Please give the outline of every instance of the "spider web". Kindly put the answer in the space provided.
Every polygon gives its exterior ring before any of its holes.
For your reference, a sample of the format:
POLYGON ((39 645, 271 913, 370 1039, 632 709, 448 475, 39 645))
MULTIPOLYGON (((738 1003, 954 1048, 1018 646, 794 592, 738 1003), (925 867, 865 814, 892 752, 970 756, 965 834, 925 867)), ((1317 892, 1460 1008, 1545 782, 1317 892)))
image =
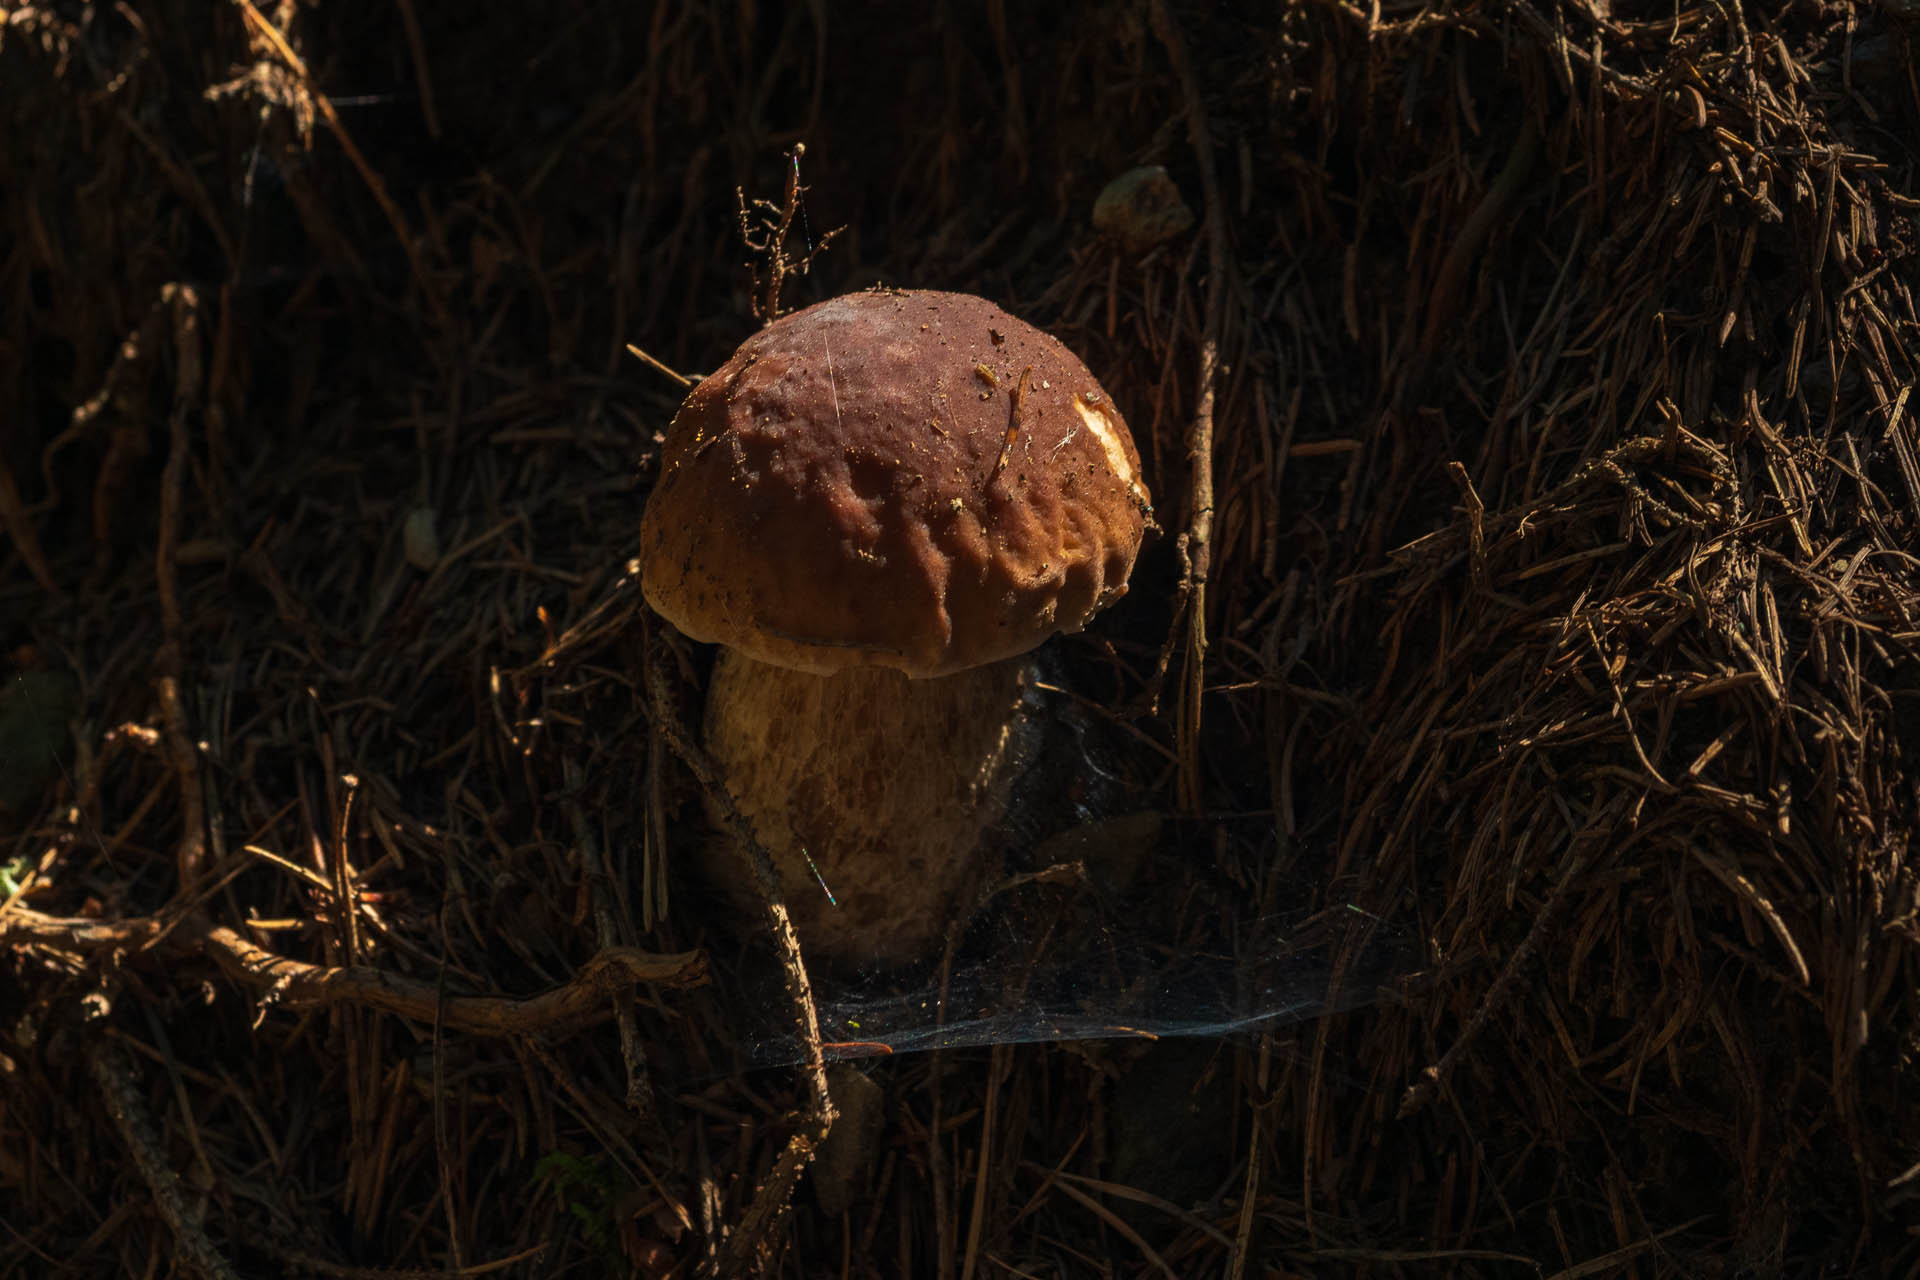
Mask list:
MULTIPOLYGON (((1000 884, 941 953, 908 968, 810 974, 829 1060, 997 1044, 1090 1039, 1247 1036, 1371 1002, 1419 963, 1406 928, 1348 901, 1315 910, 1261 911, 1262 900, 1306 902, 1318 869, 1307 865, 1289 877, 1269 874, 1284 852, 1270 813, 1189 821, 1137 806, 1144 789, 1130 771, 1125 738, 1062 699, 1049 699, 1039 708, 1010 822, 1003 834, 1008 866, 1000 884)), ((803 1051, 770 949, 749 953, 730 1007, 754 1011, 740 1028, 750 1066, 773 1066, 800 1061, 803 1051)))

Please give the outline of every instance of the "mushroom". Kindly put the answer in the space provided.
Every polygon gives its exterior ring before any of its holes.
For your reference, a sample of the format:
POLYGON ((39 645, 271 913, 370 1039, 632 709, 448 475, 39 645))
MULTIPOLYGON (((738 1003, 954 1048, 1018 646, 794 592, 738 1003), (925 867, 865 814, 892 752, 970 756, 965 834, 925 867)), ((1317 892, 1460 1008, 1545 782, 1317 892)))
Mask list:
MULTIPOLYGON (((1125 420, 1085 366, 1059 341, 976 296, 930 291, 874 290, 831 299, 771 322, 693 389, 666 432, 662 473, 642 517, 643 591, 653 608, 693 640, 723 645, 709 685, 704 738, 730 793, 772 855, 782 892, 809 958, 835 968, 902 964, 923 955, 971 905, 997 861, 993 840, 1032 730, 1034 668, 1027 654, 1055 633, 1076 631, 1123 594, 1151 509, 1125 420)), ((718 878, 742 906, 751 906, 750 879, 736 867, 718 878)))

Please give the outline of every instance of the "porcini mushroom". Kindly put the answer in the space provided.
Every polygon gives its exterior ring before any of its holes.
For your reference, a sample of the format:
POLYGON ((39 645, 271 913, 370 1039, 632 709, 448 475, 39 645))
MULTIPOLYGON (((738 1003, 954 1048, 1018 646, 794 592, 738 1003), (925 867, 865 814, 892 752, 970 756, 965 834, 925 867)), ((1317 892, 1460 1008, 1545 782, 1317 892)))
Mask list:
MULTIPOLYGON (((1150 511, 1137 453, 1120 412, 1084 365, 1059 341, 976 296, 930 291, 874 290, 827 300, 769 323, 691 392, 666 433, 662 473, 642 517, 643 590, 652 607, 692 639, 724 646, 708 688, 705 739, 733 797, 768 848, 806 955, 834 967, 907 962, 926 952, 969 903, 995 862, 991 836, 1006 807, 1032 698, 1029 652, 1055 633, 1075 631, 1124 593, 1150 511)), ((744 902, 749 878, 721 876, 744 902)))

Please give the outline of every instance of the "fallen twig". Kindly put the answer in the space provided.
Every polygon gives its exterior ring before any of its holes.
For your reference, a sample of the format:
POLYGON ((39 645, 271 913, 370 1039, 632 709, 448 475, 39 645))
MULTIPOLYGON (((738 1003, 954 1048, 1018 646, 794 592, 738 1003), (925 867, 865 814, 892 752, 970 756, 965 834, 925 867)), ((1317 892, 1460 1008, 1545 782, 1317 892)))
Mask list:
POLYGON ((180 1179, 167 1162, 140 1091, 133 1085, 134 1071, 120 1048, 102 1036, 88 1046, 85 1061, 99 1089, 101 1100, 152 1194, 154 1206, 171 1231, 176 1249, 175 1262, 183 1262, 190 1271, 211 1280, 238 1280, 238 1274, 209 1240, 182 1189, 180 1179))
POLYGON ((1186 561, 1179 594, 1187 613, 1189 639, 1178 719, 1181 803, 1194 812, 1203 806, 1199 752, 1207 646, 1206 595, 1211 569, 1211 544, 1214 515, 1214 409, 1228 260, 1227 236, 1206 113, 1180 29, 1163 0, 1153 0, 1151 22, 1170 59, 1185 96, 1189 138, 1199 166, 1205 200, 1208 247, 1208 273, 1205 311, 1197 374, 1197 399, 1188 450, 1191 469, 1191 515, 1184 546, 1186 561))
POLYGON ((647 663, 647 677, 656 727, 710 797, 714 798, 740 847, 767 910, 767 918, 802 1038, 806 1103, 794 1118, 796 1127, 770 1174, 756 1192, 718 1260, 716 1274, 727 1276, 744 1274, 750 1258, 785 1211, 798 1178, 830 1130, 835 1114, 828 1090, 818 1014, 800 947, 779 889, 771 857, 727 791, 714 763, 686 734, 673 707, 661 660, 656 656, 647 663))
POLYGON ((642 982, 681 987, 702 984, 708 975, 705 954, 699 951, 662 955, 628 947, 604 947, 565 984, 531 997, 456 995, 441 1000, 434 984, 364 965, 334 967, 293 960, 256 945, 232 929, 193 916, 174 924, 151 916, 108 922, 54 917, 16 908, 0 920, 0 946, 38 945, 77 955, 162 949, 170 957, 201 956, 214 962, 230 977, 247 987, 267 990, 269 1002, 298 1010, 343 1005, 377 1010, 430 1024, 437 1013, 444 1027, 481 1035, 529 1035, 576 1029, 610 1015, 612 994, 642 982))
POLYGON ((179 604, 175 569, 184 481, 188 463, 187 409, 197 400, 202 379, 198 295, 190 286, 174 284, 163 288, 160 299, 172 309, 176 371, 174 402, 169 425, 169 452, 162 476, 155 568, 164 640, 156 660, 157 684, 168 757, 177 777, 182 809, 182 831, 176 854, 181 901, 189 900, 204 869, 206 846, 204 801, 194 740, 179 693, 178 681, 184 667, 184 625, 179 604))

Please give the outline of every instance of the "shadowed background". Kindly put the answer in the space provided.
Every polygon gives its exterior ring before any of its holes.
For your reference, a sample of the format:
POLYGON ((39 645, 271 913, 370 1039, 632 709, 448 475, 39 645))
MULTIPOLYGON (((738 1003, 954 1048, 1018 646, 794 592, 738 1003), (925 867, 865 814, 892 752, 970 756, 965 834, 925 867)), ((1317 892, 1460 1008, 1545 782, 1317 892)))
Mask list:
MULTIPOLYGON (((1913 146, 1920 105, 1903 5, 1355 5, 661 4, 250 6, 11 6, 0 34, 0 637, 10 661, 1 701, 0 1270, 29 1274, 415 1269, 685 1274, 729 1237, 785 1139, 794 1078, 747 1073, 714 989, 657 956, 735 953, 676 854, 698 842, 696 791, 662 746, 639 671, 653 624, 622 579, 679 385, 624 353, 628 341, 685 373, 714 368, 756 325, 734 193, 777 200, 803 141, 807 234, 847 229, 782 296, 788 307, 875 282, 976 291, 1063 338, 1116 396, 1136 432, 1162 527, 1126 601, 1066 648, 1087 696, 1144 738, 1133 803, 1166 815, 1195 862, 1261 913, 1356 906, 1399 922, 1413 954, 1386 997, 1255 1041, 976 1048, 878 1063, 877 1118, 845 1213, 808 1182, 765 1250, 802 1275, 1383 1274, 1899 1272, 1920 1262, 1905 1223, 1914 1189, 1920 593, 1913 146), (1089 212, 1106 182, 1138 164, 1166 165, 1197 222, 1146 253, 1096 235, 1089 212), (569 985, 583 1000, 543 1014, 447 1002, 569 985), (369 972, 412 983, 384 1005, 369 972)), ((701 666, 687 650, 675 686, 695 708, 701 666)))

